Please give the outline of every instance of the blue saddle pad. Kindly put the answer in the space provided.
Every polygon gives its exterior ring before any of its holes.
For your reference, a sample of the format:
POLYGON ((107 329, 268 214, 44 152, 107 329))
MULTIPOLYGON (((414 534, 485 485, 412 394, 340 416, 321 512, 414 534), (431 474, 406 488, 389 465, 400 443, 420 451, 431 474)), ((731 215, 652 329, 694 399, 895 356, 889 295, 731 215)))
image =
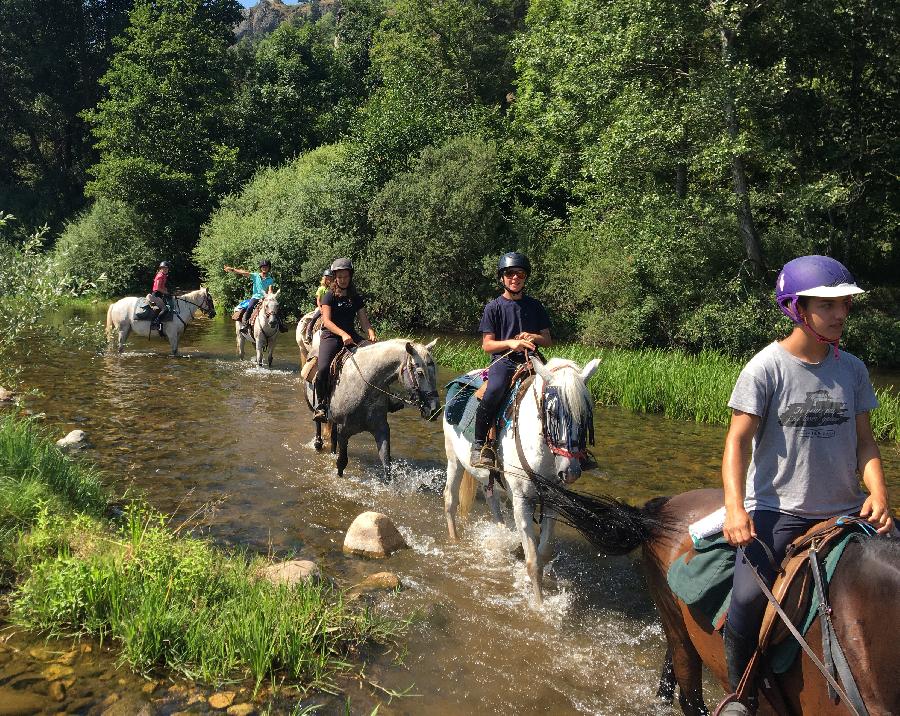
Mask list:
POLYGON ((242 301, 236 305, 233 311, 241 311, 246 309, 249 305, 252 299, 249 298, 242 301))
POLYGON ((458 377, 446 385, 445 419, 450 425, 461 426, 461 432, 466 433, 469 427, 474 432, 474 413, 477 408, 478 401, 474 399, 474 394, 483 383, 482 370, 479 369, 458 377))

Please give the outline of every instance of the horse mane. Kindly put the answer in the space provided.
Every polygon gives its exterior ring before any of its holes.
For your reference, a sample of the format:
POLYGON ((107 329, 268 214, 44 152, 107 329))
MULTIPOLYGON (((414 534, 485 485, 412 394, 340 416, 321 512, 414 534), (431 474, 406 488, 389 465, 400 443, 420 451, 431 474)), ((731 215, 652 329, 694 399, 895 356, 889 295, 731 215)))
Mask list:
POLYGON ((593 400, 584 382, 581 378, 581 366, 570 360, 556 357, 549 360, 545 367, 553 373, 552 385, 558 389, 563 400, 570 411, 573 419, 577 424, 582 424, 593 417, 593 400))

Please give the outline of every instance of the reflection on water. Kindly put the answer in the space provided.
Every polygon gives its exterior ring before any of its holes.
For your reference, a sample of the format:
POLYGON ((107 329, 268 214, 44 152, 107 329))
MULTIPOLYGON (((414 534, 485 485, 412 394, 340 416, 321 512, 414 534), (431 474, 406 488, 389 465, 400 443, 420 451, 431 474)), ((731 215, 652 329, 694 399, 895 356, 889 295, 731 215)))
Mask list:
MULTIPOLYGON (((463 524, 460 544, 449 544, 443 512, 444 457, 440 423, 425 423, 413 409, 391 415, 395 467, 393 483, 383 486, 374 442, 365 434, 352 439, 347 477, 338 480, 331 456, 312 450, 313 428, 296 372, 297 351, 290 332, 281 336, 272 371, 237 362, 231 323, 203 320, 188 327, 178 359, 167 357, 166 343, 132 337, 125 355, 115 356, 48 350, 26 366, 23 380, 43 393, 26 404, 63 433, 77 427, 88 432, 94 447, 86 456, 101 467, 119 494, 133 485, 157 507, 182 519, 205 508, 204 527, 221 544, 313 559, 345 585, 374 572, 390 568, 408 587, 379 606, 401 615, 416 614, 402 665, 386 660, 369 665, 370 677, 387 689, 402 691, 411 686, 413 695, 380 707, 381 714, 538 713, 671 714, 653 698, 664 653, 664 639, 635 557, 599 558, 571 530, 559 529, 559 553, 547 569, 545 607, 533 610, 525 567, 512 554, 518 541, 511 531, 490 524, 480 500, 463 524), (358 512, 373 508, 392 516, 412 547, 381 563, 346 557, 341 550, 344 531, 358 512)), ((596 411, 596 452, 601 470, 580 480, 579 489, 608 493, 638 503, 657 495, 717 484, 724 429, 603 408, 596 411)), ((885 447, 886 463, 897 495, 898 449, 885 447)), ((352 694, 356 706, 371 708, 373 699, 352 694)))

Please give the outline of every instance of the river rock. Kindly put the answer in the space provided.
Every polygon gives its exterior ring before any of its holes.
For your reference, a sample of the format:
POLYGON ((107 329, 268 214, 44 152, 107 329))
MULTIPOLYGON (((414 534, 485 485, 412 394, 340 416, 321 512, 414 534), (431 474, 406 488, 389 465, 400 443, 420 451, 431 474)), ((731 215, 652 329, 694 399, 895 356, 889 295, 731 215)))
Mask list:
POLYGON ((361 514, 353 522, 347 532, 343 546, 343 552, 373 558, 386 558, 396 551, 408 547, 404 539, 389 517, 383 514, 369 511, 361 514))
POLYGON ((354 597, 366 593, 384 590, 390 591, 402 588, 402 583, 399 577, 394 573, 385 571, 373 574, 367 577, 361 582, 351 587, 347 592, 349 596, 354 597))
POLYGON ((64 664, 60 664, 51 664, 42 670, 41 675, 43 678, 49 681, 53 681, 71 676, 75 673, 73 667, 64 664))
POLYGON ((10 402, 14 400, 15 394, 10 391, 4 387, 0 386, 0 402, 10 402))
POLYGON ((46 699, 36 694, 4 687, 0 686, 0 716, 30 716, 43 710, 47 705, 46 699))
POLYGON ((235 698, 235 692, 230 691, 216 693, 209 697, 208 702, 211 707, 215 709, 221 710, 231 706, 235 698))
POLYGON ((306 560, 291 560, 284 562, 271 564, 259 570, 260 577, 274 584, 284 584, 291 586, 302 583, 319 580, 321 576, 320 570, 314 561, 306 560))
POLYGON ((228 716, 249 716, 255 712, 255 708, 252 704, 246 703, 239 704, 236 704, 229 707, 226 712, 228 716))
POLYGON ((59 702, 64 701, 66 696, 66 688, 61 681, 55 681, 50 684, 48 691, 48 696, 53 700, 59 702))
POLYGON ((75 450, 84 448, 89 445, 86 433, 84 431, 75 429, 67 434, 67 435, 56 442, 57 447, 63 450, 75 450))

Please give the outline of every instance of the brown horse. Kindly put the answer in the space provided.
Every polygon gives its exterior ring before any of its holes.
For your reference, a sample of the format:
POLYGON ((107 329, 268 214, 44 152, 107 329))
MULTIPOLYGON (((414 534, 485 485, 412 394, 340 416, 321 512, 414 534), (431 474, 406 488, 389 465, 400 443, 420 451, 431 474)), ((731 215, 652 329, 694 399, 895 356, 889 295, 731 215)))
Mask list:
MULTIPOLYGON (((692 548, 687 526, 723 506, 722 490, 698 490, 653 500, 640 509, 607 497, 586 495, 567 490, 554 481, 540 481, 545 506, 553 509, 561 519, 579 530, 590 542, 607 554, 624 554, 641 545, 649 589, 660 613, 667 641, 667 654, 657 695, 671 702, 677 682, 681 710, 688 716, 708 714, 702 691, 702 664, 707 667, 727 692, 728 684, 722 637, 709 624, 707 618, 699 617, 670 590, 666 576, 672 562, 692 548)), ((849 543, 828 587, 835 629, 866 707, 870 716, 900 715, 900 656, 897 649, 900 623, 900 539, 874 538, 849 543)), ((776 677, 789 714, 844 715, 851 713, 844 704, 830 701, 826 681, 808 656, 801 651, 789 671, 776 677)), ((822 640, 818 617, 806 634, 806 640, 820 659, 822 640)), ((765 698, 760 698, 759 714, 780 714, 765 698)))

